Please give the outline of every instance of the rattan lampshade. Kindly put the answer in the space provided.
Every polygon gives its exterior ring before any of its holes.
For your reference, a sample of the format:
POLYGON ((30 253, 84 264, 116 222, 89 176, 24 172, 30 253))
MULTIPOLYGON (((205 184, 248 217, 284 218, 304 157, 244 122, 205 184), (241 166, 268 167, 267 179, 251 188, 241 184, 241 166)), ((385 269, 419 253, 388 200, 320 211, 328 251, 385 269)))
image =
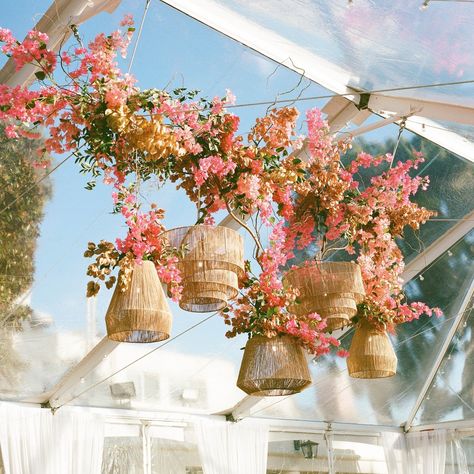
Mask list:
POLYGON ((289 310, 298 315, 305 315, 315 312, 326 318, 328 332, 339 329, 349 324, 351 318, 357 313, 357 304, 363 300, 365 293, 360 268, 357 264, 350 262, 316 262, 312 265, 295 268, 286 273, 283 282, 286 287, 292 287, 298 289, 300 293, 299 302, 291 306, 289 310))
POLYGON ((291 336, 278 336, 272 339, 261 336, 253 336, 246 344, 238 378, 237 386, 249 395, 258 396, 278 396, 295 394, 300 392, 311 384, 311 377, 303 349, 291 336))
POLYGON ((216 227, 205 225, 196 225, 196 226, 176 228, 166 232, 164 236, 170 246, 179 249, 183 255, 180 259, 178 266, 182 277, 183 293, 179 304, 182 309, 193 312, 210 312, 219 310, 225 307, 228 301, 236 296, 238 291, 238 278, 244 268, 244 257, 243 240, 240 234, 233 230, 225 227, 216 227))
POLYGON ((367 320, 362 320, 356 328, 351 344, 347 361, 348 370, 351 377, 368 379, 383 378, 392 376, 396 374, 397 362, 397 358, 387 332, 376 329, 367 320))
POLYGON ((144 343, 161 341, 169 338, 172 324, 172 315, 168 305, 167 299, 152 261, 144 261, 140 264, 135 264, 129 285, 125 291, 117 284, 106 315, 107 332, 109 339, 122 342, 144 343))

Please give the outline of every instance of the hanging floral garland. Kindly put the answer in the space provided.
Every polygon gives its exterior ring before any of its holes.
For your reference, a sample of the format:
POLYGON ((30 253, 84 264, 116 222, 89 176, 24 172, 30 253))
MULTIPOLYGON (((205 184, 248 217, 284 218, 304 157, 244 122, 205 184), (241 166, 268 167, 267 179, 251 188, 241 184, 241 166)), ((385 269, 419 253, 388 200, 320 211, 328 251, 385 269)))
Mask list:
MULTIPOLYGON (((0 119, 6 123, 8 137, 38 137, 40 128, 47 134, 43 149, 38 150, 37 166, 43 166, 48 153, 72 153, 82 172, 92 177, 87 187, 92 189, 98 177, 113 187, 114 210, 122 214, 128 228, 127 234, 114 242, 90 243, 84 255, 95 259, 86 272, 93 278, 87 289, 88 296, 96 295, 102 281, 108 289, 117 284, 123 294, 130 287, 136 265, 151 260, 172 298, 178 301, 200 286, 202 291, 188 308, 209 308, 215 299, 226 324, 230 326, 228 338, 243 333, 268 340, 287 338, 314 355, 321 356, 340 343, 329 331, 348 325, 360 327, 362 322, 378 333, 395 330, 396 325, 441 312, 422 303, 407 303, 402 288, 403 256, 397 244, 407 226, 415 230, 434 214, 412 201, 414 195, 428 186, 428 179, 410 175, 424 159, 415 152, 412 160, 397 163, 391 154, 375 157, 361 152, 352 162, 344 163, 344 154, 351 145, 349 140, 336 141, 317 108, 306 113, 307 137, 296 135, 297 109, 289 107, 270 110, 263 118, 258 118, 247 137, 238 136, 239 117, 225 110, 235 99, 229 91, 224 98, 205 99, 182 88, 170 92, 156 89, 140 90, 132 77, 118 68, 117 55, 124 55, 134 30, 132 17, 127 16, 120 25, 125 28, 109 35, 99 34, 87 47, 81 46, 57 54, 47 49, 48 36, 33 30, 19 43, 8 30, 0 29, 3 53, 12 58, 18 70, 28 63, 37 67, 35 87, 0 85, 0 119), (191 227, 177 243, 172 242, 162 223, 164 211, 154 204, 146 211, 137 199, 140 183, 153 177, 160 184, 171 182, 182 188, 198 210, 197 228, 191 227), (226 249, 233 248, 231 260, 215 249, 198 228, 203 223, 205 229, 214 225, 213 214, 225 209, 254 239, 257 269, 243 259, 243 248, 237 237, 229 234, 226 249), (315 257, 299 266, 290 266, 296 251, 305 251, 315 257), (367 186, 357 181, 361 171, 373 176, 367 186), (261 238, 261 224, 268 229, 269 243, 261 238), (238 295, 223 290, 239 288, 238 295), (120 269, 118 283, 112 271, 120 269), (219 265, 208 263, 220 259, 219 265)), ((270 386, 249 388, 249 393, 282 394, 270 386)), ((302 375, 299 390, 306 386, 307 373, 302 375)))

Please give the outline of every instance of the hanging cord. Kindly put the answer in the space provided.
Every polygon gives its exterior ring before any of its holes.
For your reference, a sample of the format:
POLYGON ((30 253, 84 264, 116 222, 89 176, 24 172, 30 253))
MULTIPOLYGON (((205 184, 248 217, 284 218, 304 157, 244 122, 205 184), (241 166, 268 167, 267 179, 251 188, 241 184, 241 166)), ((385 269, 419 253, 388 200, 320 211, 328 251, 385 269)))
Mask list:
POLYGON ((146 0, 146 2, 139 29, 133 51, 131 56, 129 65, 128 70, 127 72, 130 73, 134 60, 137 50, 141 36, 145 20, 151 1, 152 0, 146 0))
POLYGON ((399 128, 397 140, 394 149, 392 153, 392 159, 390 163, 390 169, 391 169, 394 163, 396 155, 401 139, 402 134, 405 129, 406 125, 406 120, 408 120, 404 117, 401 122, 399 128))

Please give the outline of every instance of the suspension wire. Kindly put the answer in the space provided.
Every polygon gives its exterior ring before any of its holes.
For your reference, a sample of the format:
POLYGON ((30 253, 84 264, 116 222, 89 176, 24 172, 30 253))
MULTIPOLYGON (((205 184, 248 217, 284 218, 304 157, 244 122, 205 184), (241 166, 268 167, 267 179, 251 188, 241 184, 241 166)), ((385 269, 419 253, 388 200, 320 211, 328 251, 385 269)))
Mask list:
POLYGON ((145 6, 138 32, 136 41, 135 42, 133 51, 131 56, 129 65, 128 70, 127 72, 130 73, 134 60, 141 37, 142 32, 144 24, 150 4, 151 4, 151 0, 146 0, 145 6))
POLYGON ((399 128, 397 139, 394 149, 392 153, 392 158, 390 162, 390 169, 393 166, 398 148, 400 143, 402 134, 405 128, 407 119, 404 117, 400 123, 399 128))
POLYGON ((284 99, 264 101, 245 103, 241 104, 227 105, 226 108, 237 108, 254 106, 275 104, 279 103, 298 102, 311 100, 328 99, 339 97, 351 97, 355 95, 364 94, 368 95, 387 92, 395 92, 409 90, 415 90, 440 87, 445 87, 459 85, 474 84, 474 79, 470 80, 436 83, 422 84, 418 85, 404 86, 380 89, 376 89, 369 91, 362 90, 339 94, 335 93, 316 96, 300 97, 284 99))
POLYGON ((218 314, 219 312, 217 311, 179 333, 175 336, 168 339, 158 346, 122 367, 106 377, 92 384, 75 396, 68 401, 52 409, 55 411, 80 397, 87 392, 110 379, 124 370, 125 370, 136 363, 144 359, 153 353, 164 347, 173 341, 177 339, 199 326, 203 324, 218 314))
POLYGON ((18 196, 14 199, 8 204, 0 211, 0 215, 7 211, 10 207, 27 194, 33 189, 37 186, 54 172, 73 156, 77 150, 75 150, 47 172, 40 178, 34 182, 18 196))

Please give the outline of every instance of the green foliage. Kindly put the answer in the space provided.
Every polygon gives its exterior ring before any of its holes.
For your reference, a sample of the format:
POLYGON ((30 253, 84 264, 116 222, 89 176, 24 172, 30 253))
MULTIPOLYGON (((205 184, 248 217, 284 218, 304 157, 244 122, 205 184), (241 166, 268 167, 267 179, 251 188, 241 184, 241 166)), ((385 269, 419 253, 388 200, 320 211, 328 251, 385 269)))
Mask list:
POLYGON ((15 307, 17 299, 30 287, 33 281, 34 269, 34 255, 45 203, 50 195, 50 183, 46 180, 35 186, 23 196, 19 197, 42 175, 31 166, 32 157, 38 147, 38 142, 27 139, 9 139, 5 136, 3 126, 0 126, 0 213, 0 280, 0 327, 20 329, 22 320, 31 316, 31 309, 24 306, 15 307))

